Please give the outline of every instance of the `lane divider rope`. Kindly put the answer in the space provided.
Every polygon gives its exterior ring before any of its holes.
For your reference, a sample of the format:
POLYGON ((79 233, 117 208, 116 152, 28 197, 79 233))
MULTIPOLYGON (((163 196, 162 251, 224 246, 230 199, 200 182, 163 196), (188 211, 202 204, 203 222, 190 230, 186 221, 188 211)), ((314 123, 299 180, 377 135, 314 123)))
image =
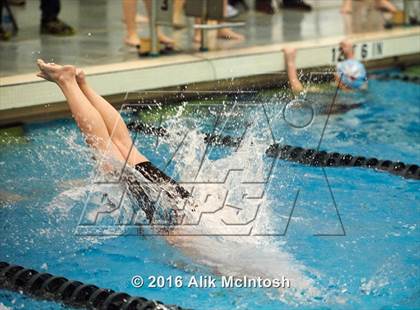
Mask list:
POLYGON ((47 300, 58 302, 70 307, 101 310, 182 310, 181 307, 174 305, 164 305, 161 301, 149 300, 143 297, 131 296, 127 293, 119 292, 109 289, 104 289, 92 284, 85 284, 79 281, 68 280, 67 278, 59 276, 55 276, 49 273, 43 273, 17 265, 9 264, 5 262, 0 262, 0 288, 18 292, 38 299, 47 300))
POLYGON ((420 76, 416 75, 401 73, 384 73, 382 74, 373 74, 372 77, 373 78, 377 80, 399 80, 407 82, 416 83, 416 84, 420 83, 420 76))
POLYGON ((420 180, 420 170, 418 165, 412 164, 406 164, 401 162, 388 160, 382 160, 375 158, 368 158, 361 156, 356 156, 349 154, 345 154, 334 152, 318 151, 315 149, 305 149, 305 148, 288 145, 272 144, 266 151, 267 156, 317 167, 356 167, 373 169, 379 171, 383 171, 409 179, 420 180))
MULTIPOLYGON (((407 164, 398 161, 382 160, 375 158, 366 158, 362 156, 357 156, 349 154, 345 154, 334 152, 318 151, 315 149, 306 149, 301 147, 288 145, 272 144, 266 151, 267 156, 317 167, 352 167, 369 168, 378 171, 383 171, 409 179, 420 180, 420 170, 418 165, 414 164, 407 164)), ((205 143, 216 146, 239 147, 241 141, 241 137, 233 137, 228 135, 212 134, 206 133, 204 139, 205 143)), ((160 136, 169 136, 168 131, 162 127, 156 127, 146 124, 136 122, 136 124, 129 124, 129 129, 139 131, 145 134, 160 136)))

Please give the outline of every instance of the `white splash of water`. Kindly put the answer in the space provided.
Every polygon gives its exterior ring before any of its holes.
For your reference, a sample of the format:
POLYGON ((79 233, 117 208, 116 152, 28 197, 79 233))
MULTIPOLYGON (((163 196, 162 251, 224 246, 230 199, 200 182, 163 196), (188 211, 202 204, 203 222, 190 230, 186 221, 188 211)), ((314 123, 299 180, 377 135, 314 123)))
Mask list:
MULTIPOLYGON (((275 278, 284 276, 290 280, 291 288, 280 291, 279 298, 289 304, 310 303, 320 299, 322 289, 317 288, 314 279, 319 276, 294 258, 292 254, 283 249, 284 243, 271 237, 265 237, 255 235, 272 229, 274 215, 270 206, 270 198, 265 195, 265 171, 263 155, 267 146, 268 132, 262 133, 255 125, 244 138, 240 146, 236 151, 215 160, 209 160, 204 139, 204 134, 197 130, 190 130, 186 138, 182 135, 171 135, 167 141, 159 140, 176 153, 174 158, 176 171, 180 184, 193 194, 193 199, 188 199, 187 203, 170 199, 165 195, 159 200, 160 208, 168 210, 176 208, 184 215, 183 222, 175 227, 167 240, 200 263, 212 268, 216 274, 224 275, 275 278), (180 139, 184 139, 184 143, 178 148, 180 139)), ((120 186, 95 184, 92 177, 92 184, 78 187, 65 191, 51 203, 51 207, 68 213, 69 206, 68 199, 75 201, 86 201, 88 193, 99 193, 99 196, 90 196, 90 202, 97 207, 87 211, 85 220, 96 222, 98 211, 106 214, 116 221, 122 213, 111 213, 110 205, 116 205, 123 194, 124 188, 120 186), (103 193, 107 193, 108 204, 103 203, 103 193)), ((179 109, 179 116, 165 123, 170 133, 184 133, 187 126, 179 121, 183 110, 179 109)), ((162 190, 162 185, 150 184, 142 184, 142 189, 151 197, 159 196, 162 190)), ((143 182, 148 183, 137 171, 130 171, 143 182)), ((123 203, 123 209, 133 209, 129 201, 123 203)), ((126 215, 130 217, 131 213, 127 211, 126 215)), ((164 190, 172 190, 163 186, 164 190)))
MULTIPOLYGON (((188 204, 182 207, 187 218, 182 225, 177 226, 168 240, 172 244, 180 248, 187 254, 201 263, 211 267, 216 274, 238 276, 277 278, 284 276, 290 280, 292 288, 280 290, 280 299, 288 304, 313 302, 322 295, 321 290, 317 288, 314 280, 309 275, 309 270, 289 253, 283 249, 280 241, 270 237, 264 237, 254 235, 271 229, 273 216, 269 198, 264 193, 264 165, 262 157, 266 148, 267 136, 256 138, 251 127, 250 134, 245 137, 237 151, 217 160, 202 160, 205 152, 204 135, 197 131, 189 131, 187 140, 177 152, 176 159, 176 168, 180 179, 193 194, 194 200, 198 207, 195 212, 191 212, 188 204), (252 196, 258 199, 245 199, 252 196)), ((170 132, 180 130, 179 123, 173 122, 170 132)), ((174 141, 170 142, 174 149, 178 144, 174 141)))

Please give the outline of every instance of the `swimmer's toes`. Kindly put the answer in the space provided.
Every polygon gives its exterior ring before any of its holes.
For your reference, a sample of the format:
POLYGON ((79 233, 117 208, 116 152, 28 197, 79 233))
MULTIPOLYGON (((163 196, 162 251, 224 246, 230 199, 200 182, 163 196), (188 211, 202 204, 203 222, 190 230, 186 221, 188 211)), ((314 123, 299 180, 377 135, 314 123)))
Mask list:
POLYGON ((288 55, 292 55, 296 53, 296 48, 292 47, 285 47, 284 49, 283 47, 283 52, 288 55))
POLYGON ((79 68, 76 68, 75 75, 76 73, 76 79, 78 83, 83 83, 85 80, 85 74, 83 70, 79 68))
POLYGON ((37 77, 38 75, 38 77, 46 79, 45 73, 44 75, 42 72, 40 72, 36 74, 37 77))
POLYGON ((42 72, 43 68, 43 67, 45 63, 42 59, 37 59, 37 62, 36 60, 37 65, 42 72))
POLYGON ((41 71, 37 76, 38 76, 47 80, 57 82, 67 80, 75 77, 76 73, 76 69, 75 67, 71 65, 67 65, 63 66, 52 63, 46 63, 42 60, 40 58, 37 62, 37 63, 41 71))

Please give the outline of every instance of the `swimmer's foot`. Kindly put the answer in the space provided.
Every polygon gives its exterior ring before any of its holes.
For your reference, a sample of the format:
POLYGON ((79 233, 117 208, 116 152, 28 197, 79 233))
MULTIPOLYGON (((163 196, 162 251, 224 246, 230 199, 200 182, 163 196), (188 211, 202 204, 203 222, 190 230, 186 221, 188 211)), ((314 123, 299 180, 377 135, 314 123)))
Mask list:
POLYGON ((141 43, 140 39, 137 33, 135 32, 131 34, 129 34, 125 37, 124 41, 126 45, 127 46, 134 51, 138 53, 140 50, 141 46, 140 42, 141 43))
POLYGON ((160 32, 158 34, 159 42, 167 47, 172 48, 174 48, 175 45, 175 41, 171 38, 160 32))
POLYGON ((241 41, 245 39, 245 38, 243 35, 236 32, 235 32, 229 28, 222 28, 224 29, 219 29, 218 32, 217 37, 221 39, 230 40, 234 40, 241 41))
POLYGON ((86 84, 85 72, 81 69, 80 68, 76 68, 76 80, 79 85, 83 85, 86 84))
POLYGON ((136 47, 136 48, 140 46, 140 38, 135 32, 131 34, 127 34, 127 35, 124 40, 125 44, 128 46, 132 47, 136 47))
POLYGON ((38 59, 37 64, 41 72, 36 75, 49 81, 57 83, 57 84, 64 83, 73 79, 75 79, 76 73, 76 69, 74 66, 68 65, 63 66, 52 63, 45 63, 42 59, 38 59))
MULTIPOLYGON (((136 13, 135 22, 139 24, 142 23, 148 23, 149 21, 148 17, 143 15, 137 14, 136 13)), ((122 21, 125 22, 125 18, 122 18, 122 21)))

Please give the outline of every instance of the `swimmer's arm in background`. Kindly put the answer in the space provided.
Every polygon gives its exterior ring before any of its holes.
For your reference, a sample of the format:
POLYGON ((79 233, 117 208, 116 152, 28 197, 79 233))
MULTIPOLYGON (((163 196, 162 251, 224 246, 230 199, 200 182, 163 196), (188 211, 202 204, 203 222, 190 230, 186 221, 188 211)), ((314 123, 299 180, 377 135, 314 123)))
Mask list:
POLYGON ((284 61, 291 90, 292 91, 294 96, 297 96, 303 93, 305 90, 298 76, 297 69, 296 61, 297 51, 295 48, 291 47, 287 47, 283 49, 284 57, 284 61))
POLYGON ((325 87, 326 84, 310 84, 304 87, 300 80, 298 76, 296 62, 296 58, 297 52, 295 48, 286 48, 283 50, 284 54, 284 59, 291 91, 294 97, 301 97, 305 98, 307 93, 310 92, 317 93, 324 92, 325 89, 329 87, 328 85, 325 87))

